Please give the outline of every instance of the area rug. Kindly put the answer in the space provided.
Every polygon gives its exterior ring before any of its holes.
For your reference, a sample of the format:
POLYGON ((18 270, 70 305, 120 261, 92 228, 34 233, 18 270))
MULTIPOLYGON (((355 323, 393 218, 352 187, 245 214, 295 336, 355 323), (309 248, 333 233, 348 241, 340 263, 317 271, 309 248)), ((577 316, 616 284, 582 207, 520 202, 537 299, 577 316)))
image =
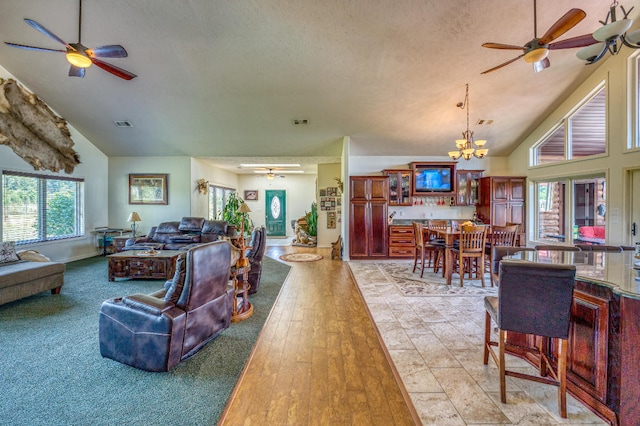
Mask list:
POLYGON ((497 295, 497 287, 490 287, 489 275, 485 273, 485 284, 489 286, 482 288, 480 279, 469 280, 465 278, 463 287, 459 286, 459 277, 455 274, 451 285, 447 285, 445 280, 440 273, 437 274, 426 270, 422 279, 418 269, 412 274, 413 262, 381 262, 351 261, 349 266, 358 285, 363 286, 392 283, 402 295, 409 297, 440 296, 474 296, 497 295))
POLYGON ((309 253, 292 253, 290 254, 281 255, 279 258, 284 261, 291 262, 309 262, 318 261, 324 258, 321 255, 309 253))
POLYGON ((153 373, 140 370, 99 356, 98 321, 101 302, 108 298, 136 293, 150 293, 165 284, 162 280, 125 280, 107 281, 107 258, 97 257, 66 264, 65 283, 59 295, 53 296, 49 291, 0 306, 0 345, 2 349, 0 383, 0 424, 25 426, 60 425, 215 425, 219 418, 245 364, 290 268, 284 263, 264 257, 260 290, 250 297, 255 312, 249 319, 233 324, 191 358, 180 363, 168 373, 153 373))

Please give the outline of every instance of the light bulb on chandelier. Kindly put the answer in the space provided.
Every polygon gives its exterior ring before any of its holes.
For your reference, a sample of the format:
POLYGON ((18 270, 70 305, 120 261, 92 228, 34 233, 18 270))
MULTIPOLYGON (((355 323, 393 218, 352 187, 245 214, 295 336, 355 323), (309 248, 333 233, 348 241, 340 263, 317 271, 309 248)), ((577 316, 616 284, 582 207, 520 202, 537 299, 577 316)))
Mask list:
POLYGON ((480 159, 485 157, 488 153, 488 149, 483 148, 487 141, 485 140, 480 140, 474 141, 473 136, 473 132, 469 130, 469 85, 466 83, 466 93, 464 102, 458 103, 457 106, 462 109, 466 108, 467 114, 467 124, 466 131, 462 132, 463 139, 455 140, 457 151, 449 151, 447 155, 454 160, 458 160, 461 157, 468 161, 472 156, 480 159))

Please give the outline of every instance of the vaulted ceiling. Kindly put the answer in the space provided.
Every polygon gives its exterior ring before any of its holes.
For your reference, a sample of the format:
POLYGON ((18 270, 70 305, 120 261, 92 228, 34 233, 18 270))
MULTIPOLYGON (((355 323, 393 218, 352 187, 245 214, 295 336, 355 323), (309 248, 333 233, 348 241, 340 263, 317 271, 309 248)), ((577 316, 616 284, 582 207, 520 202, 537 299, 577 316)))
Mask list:
MULTIPOLYGON (((478 0, 328 1, 254 0, 222 1, 200 0, 83 0, 82 43, 89 47, 120 43, 128 51, 129 58, 104 60, 139 75, 131 81, 122 80, 94 66, 81 78, 67 77, 68 66, 63 53, 35 52, 0 45, 0 64, 33 91, 108 156, 278 157, 331 158, 340 155, 340 142, 345 135, 352 138, 356 155, 446 155, 466 126, 466 112, 455 106, 464 99, 465 83, 469 83, 471 129, 478 138, 487 139, 491 155, 506 155, 598 65, 587 66, 575 57, 576 49, 550 51, 551 67, 537 74, 523 59, 484 76, 479 73, 517 56, 520 52, 482 48, 483 41, 522 45, 533 38, 533 1, 478 0), (130 121, 134 127, 122 129, 113 124, 118 120, 130 121), (476 124, 479 119, 492 120, 492 124, 476 124), (308 124, 293 125, 294 120, 308 120, 308 124)), ((0 40, 57 49, 61 46, 24 23, 23 18, 33 19, 70 44, 78 40, 78 0, 0 0, 0 40)), ((593 32, 605 18, 611 4, 601 0, 538 0, 538 36, 574 6, 585 10, 588 16, 559 40, 593 32)))

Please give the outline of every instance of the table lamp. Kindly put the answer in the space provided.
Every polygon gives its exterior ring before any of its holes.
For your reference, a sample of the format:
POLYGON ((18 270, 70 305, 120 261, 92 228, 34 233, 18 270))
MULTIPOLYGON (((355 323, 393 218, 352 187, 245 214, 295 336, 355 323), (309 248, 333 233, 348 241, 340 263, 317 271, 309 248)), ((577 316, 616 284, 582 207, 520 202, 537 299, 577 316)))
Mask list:
POLYGON ((241 224, 240 231, 240 242, 239 246, 240 252, 240 257, 237 262, 236 265, 238 268, 247 266, 249 262, 248 261, 245 256, 245 238, 244 234, 245 230, 244 228, 246 213, 252 212, 246 203, 242 203, 237 211, 242 214, 241 224))
POLYGON ((133 233, 133 237, 136 237, 136 233, 138 228, 136 222, 141 221, 141 219, 138 213, 134 211, 135 212, 131 212, 127 220, 128 222, 132 222, 131 228, 133 233))

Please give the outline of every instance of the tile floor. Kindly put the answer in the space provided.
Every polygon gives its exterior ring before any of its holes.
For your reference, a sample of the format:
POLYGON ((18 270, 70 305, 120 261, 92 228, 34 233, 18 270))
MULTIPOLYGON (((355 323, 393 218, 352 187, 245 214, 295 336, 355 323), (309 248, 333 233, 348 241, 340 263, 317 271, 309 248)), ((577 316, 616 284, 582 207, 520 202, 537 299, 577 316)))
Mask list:
MULTIPOLYGON (((507 405, 500 402, 498 370, 491 359, 488 367, 483 365, 484 309, 483 296, 447 296, 405 297, 381 274, 370 273, 371 262, 360 261, 348 263, 406 388, 424 425, 578 425, 607 424, 568 394, 568 419, 561 419, 557 413, 557 387, 507 377, 507 405)), ((514 357, 508 357, 509 369, 519 369, 535 374, 535 370, 526 362, 514 357)), ((407 263, 409 269, 413 263, 407 263)))

